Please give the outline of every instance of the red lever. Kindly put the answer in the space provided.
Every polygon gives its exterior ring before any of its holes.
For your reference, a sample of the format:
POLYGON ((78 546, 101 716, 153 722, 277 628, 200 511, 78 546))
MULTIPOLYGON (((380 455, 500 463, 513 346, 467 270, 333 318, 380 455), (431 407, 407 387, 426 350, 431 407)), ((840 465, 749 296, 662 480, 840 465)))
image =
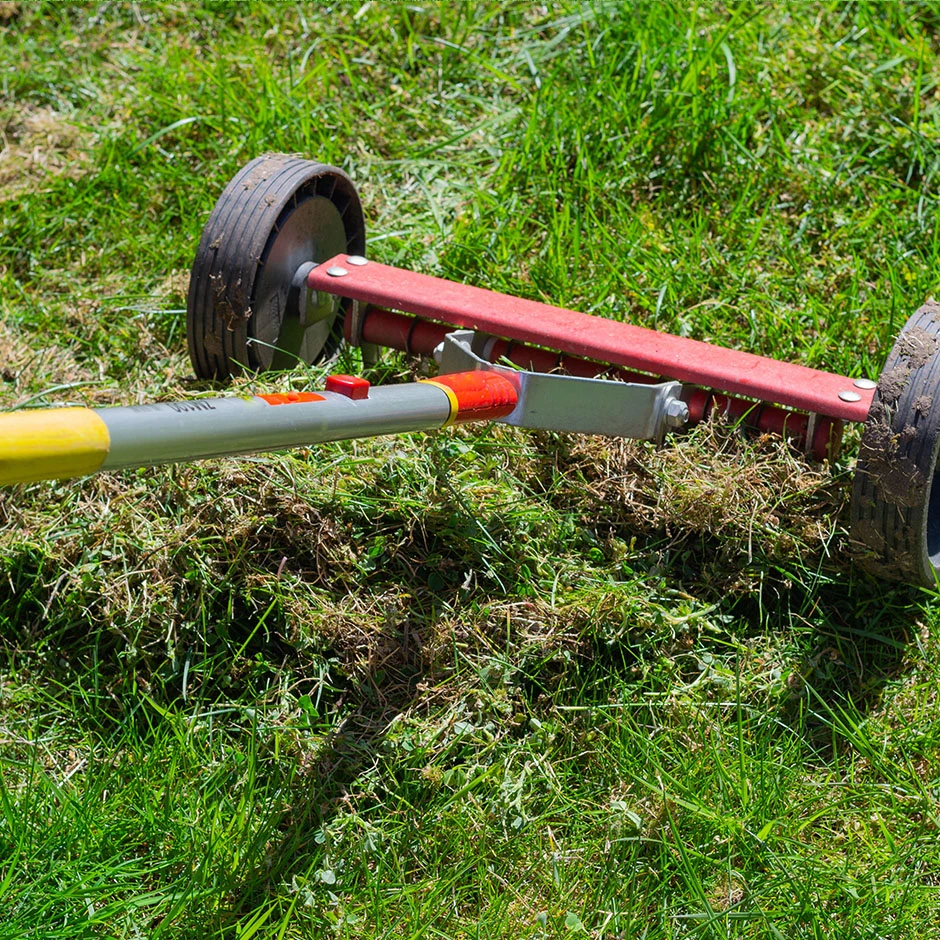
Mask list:
POLYGON ((354 400, 360 400, 368 398, 370 386, 369 381, 363 378, 344 374, 336 374, 327 377, 325 385, 326 391, 337 393, 354 400))

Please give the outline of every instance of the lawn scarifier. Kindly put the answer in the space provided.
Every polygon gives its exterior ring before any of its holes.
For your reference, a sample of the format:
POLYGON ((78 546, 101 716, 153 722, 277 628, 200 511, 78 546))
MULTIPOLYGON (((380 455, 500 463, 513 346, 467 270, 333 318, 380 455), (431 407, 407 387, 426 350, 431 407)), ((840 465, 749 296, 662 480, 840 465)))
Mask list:
POLYGON ((814 460, 835 457, 845 421, 865 423, 852 494, 852 534, 866 567, 886 577, 934 586, 940 574, 940 485, 934 486, 940 436, 940 400, 933 406, 940 379, 940 304, 928 303, 917 311, 900 332, 879 380, 838 375, 387 266, 365 258, 365 224, 357 189, 342 170, 289 155, 267 154, 248 163, 225 188, 206 224, 192 269, 188 299, 188 343, 196 375, 216 379, 324 360, 345 340, 353 346, 381 346, 436 356, 439 378, 375 389, 362 377, 330 375, 323 391, 222 398, 97 409, 67 408, 16 412, 0 417, 0 484, 68 477, 104 470, 263 451, 326 441, 438 428, 457 422, 497 420, 523 427, 662 440, 666 434, 720 413, 755 431, 782 434, 814 460))

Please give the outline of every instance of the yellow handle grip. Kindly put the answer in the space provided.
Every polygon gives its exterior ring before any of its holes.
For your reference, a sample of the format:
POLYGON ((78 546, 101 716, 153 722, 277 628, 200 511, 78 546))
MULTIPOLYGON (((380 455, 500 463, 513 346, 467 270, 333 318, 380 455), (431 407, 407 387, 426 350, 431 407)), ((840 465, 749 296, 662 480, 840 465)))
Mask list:
POLYGON ((110 436, 106 424, 94 410, 83 408, 61 408, 14 412, 0 415, 0 485, 51 479, 76 477, 93 473, 100 468, 110 448, 110 436))

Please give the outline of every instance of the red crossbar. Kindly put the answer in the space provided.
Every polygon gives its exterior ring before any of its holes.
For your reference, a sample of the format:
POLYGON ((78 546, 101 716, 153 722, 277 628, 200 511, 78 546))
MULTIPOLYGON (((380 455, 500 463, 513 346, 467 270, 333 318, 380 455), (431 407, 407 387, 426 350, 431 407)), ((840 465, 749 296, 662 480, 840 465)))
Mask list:
POLYGON ((494 292, 373 262, 352 265, 344 254, 314 267, 307 279, 309 288, 391 308, 465 328, 565 352, 572 355, 636 369, 648 373, 835 418, 865 422, 874 391, 855 387, 851 378, 628 324, 494 292), (860 396, 857 401, 842 401, 840 392, 860 396), (328 272, 339 268, 347 272, 339 277, 328 272))

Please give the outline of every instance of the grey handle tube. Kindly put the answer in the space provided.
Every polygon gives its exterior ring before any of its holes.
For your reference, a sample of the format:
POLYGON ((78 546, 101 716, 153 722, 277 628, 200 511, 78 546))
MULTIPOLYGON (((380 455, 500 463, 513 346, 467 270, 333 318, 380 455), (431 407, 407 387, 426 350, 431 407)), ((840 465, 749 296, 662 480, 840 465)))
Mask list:
POLYGON ((330 391, 316 392, 321 400, 271 404, 262 397, 201 399, 189 401, 94 409, 108 427, 111 447, 100 469, 112 469, 149 466, 219 456, 264 452, 323 442, 441 428, 449 420, 452 406, 445 392, 436 386, 420 383, 371 388, 367 398, 356 400, 330 391))

